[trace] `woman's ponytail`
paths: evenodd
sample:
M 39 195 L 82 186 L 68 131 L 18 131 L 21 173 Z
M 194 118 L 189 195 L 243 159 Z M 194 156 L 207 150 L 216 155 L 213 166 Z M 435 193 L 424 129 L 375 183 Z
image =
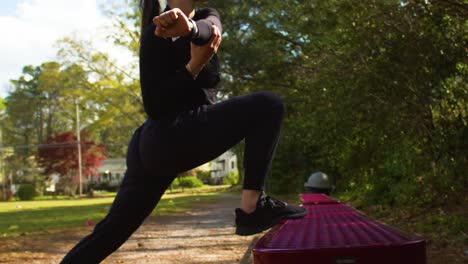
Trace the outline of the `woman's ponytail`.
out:
M 159 0 L 140 0 L 139 4 L 140 6 L 142 20 L 141 18 L 141 32 L 140 30 L 141 35 L 139 36 L 143 35 L 143 32 L 146 27 L 152 23 L 152 19 L 156 16 L 158 16 L 161 12 L 161 6 Z

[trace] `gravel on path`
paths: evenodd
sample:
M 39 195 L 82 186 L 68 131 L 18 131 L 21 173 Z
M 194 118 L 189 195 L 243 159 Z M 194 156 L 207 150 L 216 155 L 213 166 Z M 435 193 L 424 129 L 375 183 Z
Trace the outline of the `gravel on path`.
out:
M 240 205 L 240 195 L 225 193 L 220 195 L 218 201 L 210 203 L 203 203 L 189 210 L 182 215 L 172 216 L 159 216 L 147 218 L 143 224 L 121 247 L 102 262 L 103 264 L 124 263 L 138 264 L 143 263 L 171 264 L 180 263 L 188 264 L 203 263 L 214 263 L 221 264 L 240 263 L 244 264 L 252 263 L 251 248 L 263 233 L 254 236 L 242 237 L 234 234 L 234 209 Z M 50 231 L 47 235 L 43 233 L 26 235 L 13 238 L 1 238 L 0 243 L 0 263 L 26 263 L 30 264 L 39 263 L 58 263 L 66 253 L 72 247 L 84 236 L 91 232 L 92 227 Z

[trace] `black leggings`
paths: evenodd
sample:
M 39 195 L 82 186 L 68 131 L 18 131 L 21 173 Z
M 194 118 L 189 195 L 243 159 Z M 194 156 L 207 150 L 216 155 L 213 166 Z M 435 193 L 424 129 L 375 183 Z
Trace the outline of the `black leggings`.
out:
M 269 91 L 259 91 L 238 96 L 210 105 L 202 105 L 179 113 L 176 117 L 156 120 L 148 119 L 136 129 L 129 143 L 127 153 L 127 169 L 115 199 L 106 217 L 97 224 L 91 233 L 79 241 L 64 258 L 61 263 L 98 263 L 120 247 L 143 222 L 146 217 L 151 213 L 165 191 L 179 173 L 192 169 L 212 160 L 228 150 L 245 138 L 244 161 L 244 177 L 243 188 L 251 190 L 264 190 L 264 181 L 273 159 L 280 134 L 284 112 L 284 106 L 280 97 Z

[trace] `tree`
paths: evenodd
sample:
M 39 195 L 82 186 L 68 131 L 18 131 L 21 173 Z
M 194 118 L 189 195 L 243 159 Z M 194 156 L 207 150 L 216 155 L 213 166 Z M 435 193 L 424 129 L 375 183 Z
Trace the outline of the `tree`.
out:
M 44 175 L 49 175 L 53 173 L 58 173 L 61 177 L 61 182 L 70 188 L 73 194 L 78 182 L 78 153 L 76 136 L 71 132 L 65 132 L 56 134 L 48 138 L 45 144 L 39 146 L 37 155 L 38 163 L 44 168 Z M 105 148 L 103 144 L 97 144 L 86 130 L 82 130 L 80 135 L 81 139 L 82 167 L 82 174 L 85 178 L 92 174 L 97 173 L 96 168 L 100 166 L 100 162 L 105 159 Z
M 338 190 L 354 190 L 364 201 L 392 204 L 445 202 L 449 199 L 458 200 L 467 191 L 468 179 L 464 175 L 468 168 L 465 152 L 468 135 L 468 103 L 466 47 L 467 43 L 466 4 L 459 1 L 341 0 L 319 1 L 291 0 L 277 1 L 237 0 L 231 1 L 213 0 L 206 4 L 220 11 L 224 29 L 223 41 L 219 53 L 222 71 L 219 96 L 225 98 L 260 90 L 270 90 L 280 95 L 287 108 L 280 141 L 266 187 L 272 192 L 302 192 L 304 180 L 314 171 L 325 171 L 332 179 Z M 56 112 L 64 115 L 63 122 L 60 114 L 51 117 L 62 132 L 72 125 L 71 98 L 79 97 L 88 131 L 108 146 L 117 146 L 106 150 L 111 155 L 125 155 L 127 139 L 145 117 L 141 101 L 137 62 L 140 15 L 136 2 L 128 0 L 104 10 L 114 21 L 114 31 L 109 37 L 115 44 L 131 52 L 136 59 L 131 64 L 121 68 L 105 53 L 94 49 L 88 42 L 66 37 L 60 43 L 60 67 L 51 65 L 25 69 L 25 77 L 16 81 L 14 94 L 6 102 L 5 118 L 1 121 L 8 131 L 7 141 L 32 142 L 41 138 L 41 128 L 47 128 L 48 114 L 22 109 L 28 106 L 58 107 Z M 234 148 L 242 165 L 243 144 Z
M 286 115 L 281 138 L 267 187 L 270 191 L 283 192 L 302 191 L 302 185 L 311 172 L 321 170 L 332 176 L 340 191 L 357 187 L 364 200 L 391 204 L 420 202 L 426 205 L 441 197 L 455 199 L 467 191 L 467 180 L 461 176 L 468 168 L 467 160 L 462 153 L 467 139 L 467 122 L 466 55 L 467 29 L 465 21 L 467 5 L 458 1 L 296 1 L 290 0 L 271 2 L 250 0 L 242 1 L 215 1 L 209 3 L 221 12 L 225 33 L 220 50 L 224 76 L 221 88 L 229 95 L 237 95 L 259 90 L 272 90 L 282 97 L 286 106 Z
M 5 100 L 4 98 L 0 96 L 0 113 L 5 110 L 6 106 L 5 108 Z
M 1 123 L 3 129 L 4 141 L 4 146 L 13 146 L 14 152 L 8 159 L 6 163 L 8 170 L 24 172 L 24 177 L 35 176 L 37 168 L 34 156 L 36 154 L 33 146 L 44 143 L 45 139 L 58 132 L 73 129 L 75 121 L 75 105 L 73 100 L 76 96 L 72 93 L 79 89 L 79 85 L 87 81 L 87 76 L 73 64 L 68 69 L 56 62 L 45 62 L 38 66 L 24 66 L 22 75 L 17 79 L 11 80 L 14 90 L 5 98 L 5 111 Z M 86 125 L 93 110 L 87 111 L 82 109 L 82 122 Z
M 140 91 L 139 80 L 134 76 L 138 75 L 133 71 L 131 66 L 128 68 L 122 68 L 104 52 L 96 51 L 91 44 L 77 39 L 69 38 L 64 38 L 59 42 L 60 48 L 58 53 L 62 61 L 66 65 L 75 65 L 86 72 L 91 74 L 94 81 L 80 86 L 77 90 L 82 98 L 88 102 L 93 107 L 88 110 L 94 115 L 94 118 L 89 124 L 88 130 L 97 136 L 99 140 L 109 146 L 108 151 L 110 156 L 118 157 L 125 156 L 127 144 L 135 128 L 145 121 L 145 116 Z

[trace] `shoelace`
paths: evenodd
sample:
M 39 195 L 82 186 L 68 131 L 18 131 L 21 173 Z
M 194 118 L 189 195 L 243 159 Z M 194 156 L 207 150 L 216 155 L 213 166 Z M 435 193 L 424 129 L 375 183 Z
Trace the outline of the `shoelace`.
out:
M 267 195 L 264 192 L 261 199 L 265 202 L 264 203 L 268 205 L 272 208 L 281 208 L 286 206 L 288 204 L 275 198 Z

